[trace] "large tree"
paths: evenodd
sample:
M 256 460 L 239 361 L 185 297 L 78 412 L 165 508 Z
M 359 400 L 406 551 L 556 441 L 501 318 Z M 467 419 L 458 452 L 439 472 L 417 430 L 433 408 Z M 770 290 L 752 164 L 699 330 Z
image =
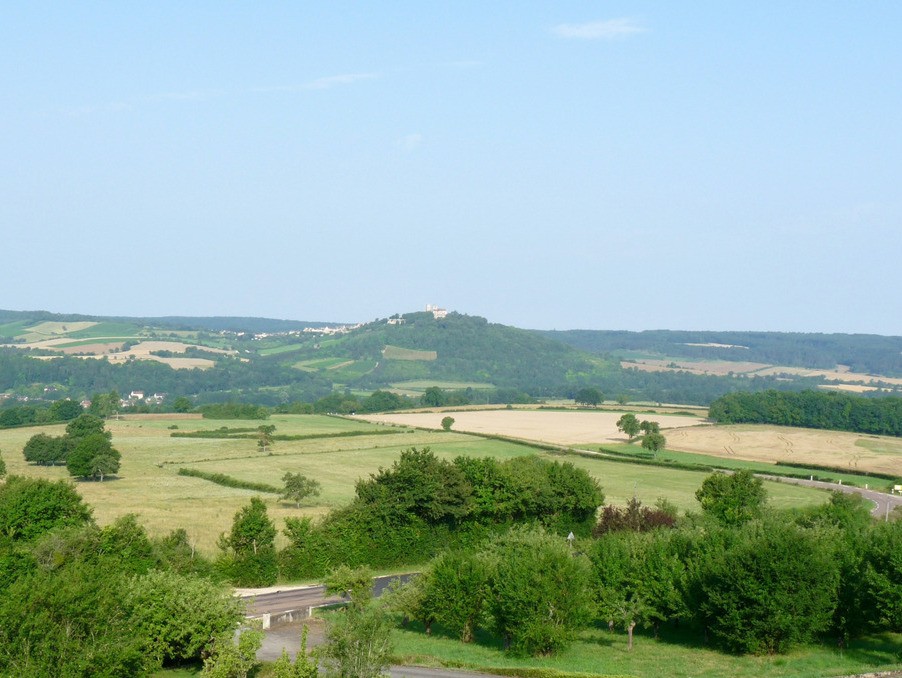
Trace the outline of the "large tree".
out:
M 592 603 L 589 585 L 590 571 L 588 560 L 583 556 L 574 556 L 564 539 L 534 530 L 515 530 L 497 539 L 487 556 L 496 563 L 491 581 L 490 608 L 496 632 L 504 639 L 505 645 L 512 653 L 522 655 L 546 655 L 562 649 L 572 641 L 578 631 L 590 621 Z
M 67 436 L 57 437 L 51 436 L 45 433 L 39 433 L 29 438 L 23 449 L 24 460 L 39 465 L 55 465 L 65 463 L 71 448 L 70 440 Z
M 70 482 L 21 477 L 13 475 L 0 488 L 0 535 L 15 541 L 30 541 L 55 528 L 79 526 L 92 522 L 91 512 Z
M 767 497 L 762 480 L 746 469 L 730 474 L 717 472 L 708 476 L 695 494 L 704 513 L 713 517 L 723 525 L 739 525 L 761 516 Z
M 753 524 L 744 529 L 734 542 L 714 550 L 699 568 L 699 588 L 701 592 L 698 614 L 719 645 L 731 651 L 747 653 L 765 653 L 784 652 L 795 644 L 807 642 L 829 627 L 836 604 L 839 579 L 839 565 L 831 547 L 819 532 L 774 522 L 763 526 Z
M 594 407 L 596 407 L 604 401 L 603 393 L 596 388 L 590 387 L 586 387 L 578 390 L 574 396 L 574 401 L 578 404 Z
M 640 432 L 640 423 L 634 414 L 628 413 L 621 416 L 616 423 L 618 429 L 626 434 L 630 441 Z
M 225 567 L 229 571 L 234 584 L 244 586 L 269 586 L 277 579 L 277 565 L 274 541 L 276 534 L 276 528 L 267 513 L 266 504 L 260 499 L 254 496 L 249 503 L 235 514 L 232 527 L 228 535 L 221 535 L 219 545 L 226 555 Z
M 99 478 L 102 482 L 105 476 L 119 472 L 121 455 L 112 445 L 108 437 L 101 433 L 92 433 L 76 441 L 74 448 L 67 458 L 67 469 L 72 476 L 87 478 Z

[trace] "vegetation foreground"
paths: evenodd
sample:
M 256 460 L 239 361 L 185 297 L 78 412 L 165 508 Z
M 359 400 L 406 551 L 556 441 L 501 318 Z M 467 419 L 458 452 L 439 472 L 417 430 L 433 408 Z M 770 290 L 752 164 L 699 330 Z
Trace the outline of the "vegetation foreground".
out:
M 87 417 L 41 429 L 4 431 L 3 446 L 18 436 L 24 455 L 5 457 L 14 473 L 0 487 L 0 675 L 89 676 L 142 675 L 188 662 L 212 676 L 379 676 L 390 659 L 435 662 L 530 675 L 821 675 L 900 665 L 902 650 L 902 522 L 874 523 L 858 499 L 766 484 L 744 469 L 730 475 L 535 452 L 533 447 L 457 434 L 446 420 L 443 431 L 413 431 L 325 417 L 287 417 L 253 425 L 194 419 L 101 420 Z M 232 642 L 240 611 L 222 585 L 256 586 L 315 577 L 349 598 L 348 608 L 333 616 L 318 662 L 284 660 L 262 671 L 254 665 L 261 632 L 249 628 Z M 67 474 L 82 479 L 77 487 L 122 508 L 172 500 L 165 487 L 202 488 L 233 503 L 213 549 L 202 551 L 186 530 L 185 504 L 168 506 L 181 525 L 149 534 L 128 511 L 99 525 L 70 482 L 58 479 Z M 370 567 L 387 568 L 414 565 L 423 574 L 377 601 L 369 600 Z M 800 492 L 787 509 L 770 500 L 771 490 Z M 414 441 L 435 440 L 435 449 L 406 445 Z M 646 505 L 637 496 L 640 479 L 650 499 Z M 623 499 L 607 493 L 609 481 Z

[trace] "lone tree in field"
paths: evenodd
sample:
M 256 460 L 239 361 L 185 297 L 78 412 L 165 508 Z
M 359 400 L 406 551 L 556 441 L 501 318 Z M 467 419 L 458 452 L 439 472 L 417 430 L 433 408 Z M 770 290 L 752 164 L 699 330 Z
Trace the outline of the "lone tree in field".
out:
M 276 429 L 275 425 L 260 425 L 257 429 L 257 436 L 258 438 L 257 445 L 261 450 L 262 452 L 266 453 L 269 447 L 271 447 L 273 443 L 273 435 Z
M 444 431 L 450 431 L 452 426 L 455 422 L 454 418 L 449 416 L 445 416 L 441 421 L 441 425 Z
M 282 479 L 285 484 L 285 488 L 280 498 L 294 501 L 299 509 L 300 502 L 308 497 L 315 496 L 319 496 L 321 489 L 321 485 L 317 480 L 309 478 L 299 473 L 286 472 Z
M 640 423 L 634 414 L 628 413 L 621 416 L 616 423 L 618 429 L 626 434 L 631 442 L 640 431 Z
M 660 432 L 649 432 L 644 435 L 641 442 L 642 448 L 654 453 L 664 449 L 666 445 L 666 439 Z
M 587 406 L 596 407 L 603 402 L 604 398 L 602 392 L 595 388 L 589 387 L 579 389 L 574 396 L 574 401 L 578 404 Z

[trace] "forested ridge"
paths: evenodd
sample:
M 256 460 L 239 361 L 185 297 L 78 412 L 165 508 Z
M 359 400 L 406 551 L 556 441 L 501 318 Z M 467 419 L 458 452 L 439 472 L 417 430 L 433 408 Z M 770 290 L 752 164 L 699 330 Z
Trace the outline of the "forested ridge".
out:
M 655 330 L 635 332 L 600 330 L 569 330 L 565 331 L 541 331 L 543 335 L 588 352 L 602 355 L 624 350 L 652 352 L 662 356 L 712 360 L 747 361 L 818 369 L 832 369 L 839 365 L 846 365 L 854 372 L 887 376 L 902 376 L 902 337 L 862 334 L 842 334 L 767 332 L 734 332 Z

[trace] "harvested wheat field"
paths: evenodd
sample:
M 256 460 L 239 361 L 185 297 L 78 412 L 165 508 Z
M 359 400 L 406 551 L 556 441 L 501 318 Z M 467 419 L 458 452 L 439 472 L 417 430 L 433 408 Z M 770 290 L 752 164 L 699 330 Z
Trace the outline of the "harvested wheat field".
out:
M 796 463 L 825 465 L 846 468 L 852 471 L 868 471 L 898 474 L 902 471 L 902 440 L 893 437 L 864 435 L 854 433 L 762 425 L 732 425 L 728 426 L 687 427 L 665 432 L 669 449 L 705 454 L 725 458 L 773 462 L 781 461 Z
M 595 443 L 626 442 L 626 436 L 617 429 L 616 423 L 623 413 L 604 411 L 574 411 L 570 412 L 527 410 L 484 410 L 478 411 L 433 412 L 372 415 L 361 415 L 357 418 L 377 422 L 407 425 L 415 427 L 441 429 L 441 419 L 449 415 L 455 419 L 452 430 L 456 431 L 507 436 L 524 440 L 547 442 L 567 446 Z M 669 428 L 704 426 L 704 421 L 691 416 L 636 413 L 640 420 L 647 419 L 658 422 L 666 435 Z

